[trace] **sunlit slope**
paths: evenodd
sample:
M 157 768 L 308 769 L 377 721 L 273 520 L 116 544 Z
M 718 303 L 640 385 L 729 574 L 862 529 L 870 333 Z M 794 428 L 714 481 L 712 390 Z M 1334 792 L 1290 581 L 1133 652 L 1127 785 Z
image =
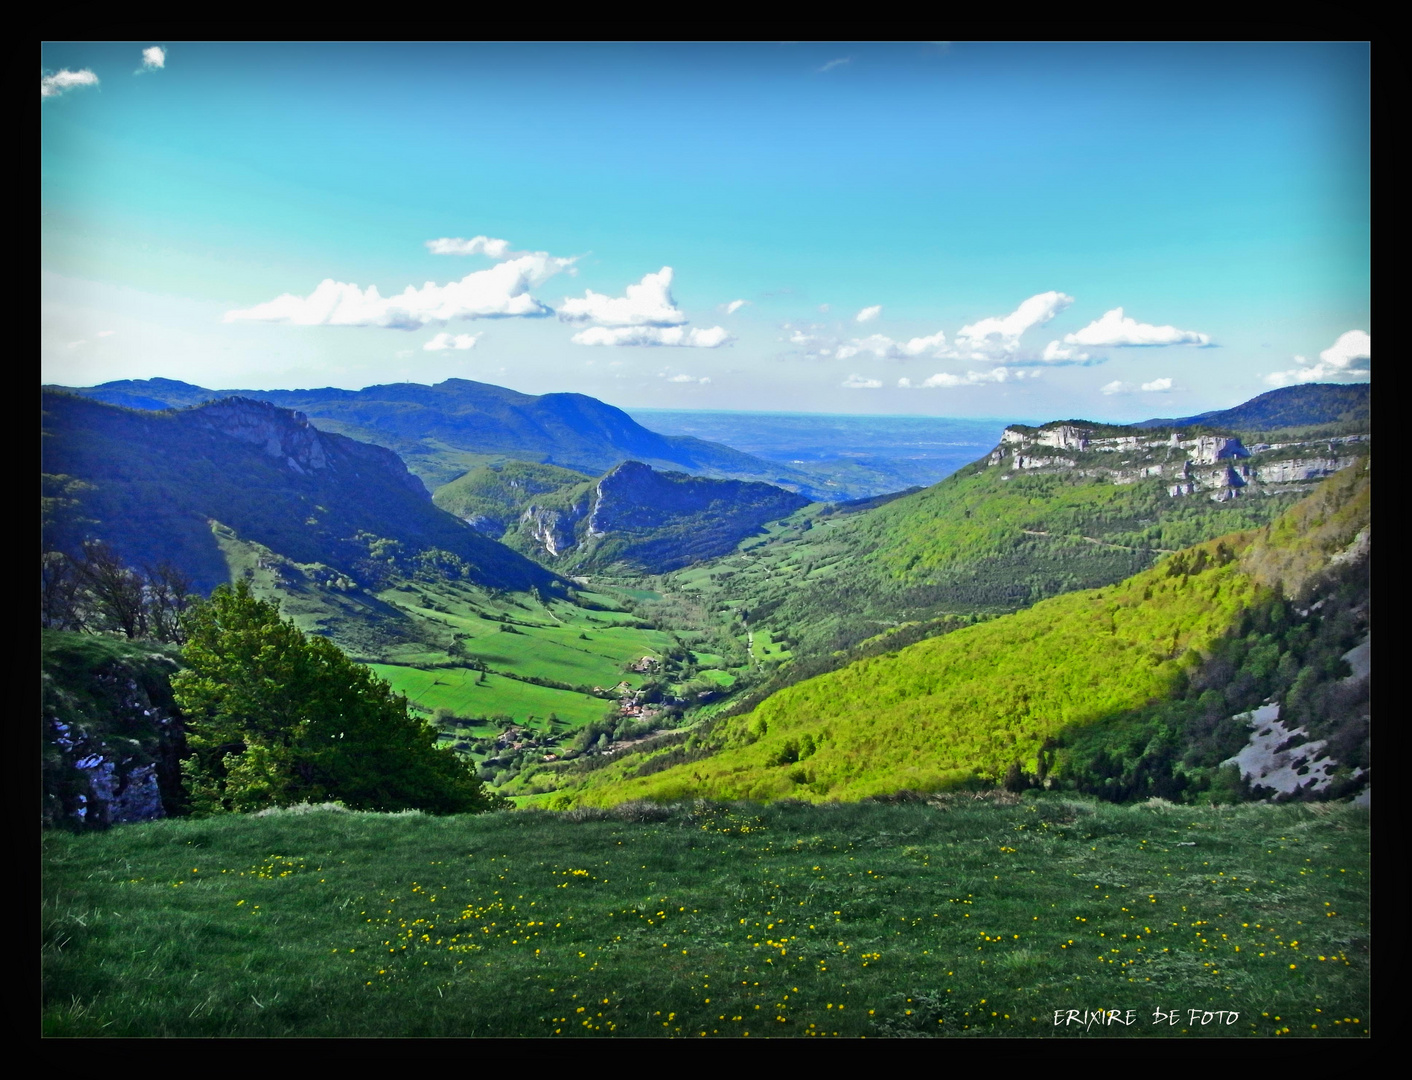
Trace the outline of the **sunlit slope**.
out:
M 1268 527 L 1194 545 L 1114 586 L 1069 594 L 787 687 L 708 736 L 721 752 L 635 779 L 626 762 L 593 786 L 559 798 L 604 804 L 642 797 L 665 800 L 685 797 L 851 799 L 908 789 L 935 789 L 977 777 L 995 782 L 1014 769 L 1042 777 L 1049 762 L 1040 758 L 1050 738 L 1090 729 L 1172 696 L 1252 608 L 1281 591 L 1294 598 L 1333 565 L 1354 558 L 1369 543 L 1370 461 L 1332 476 Z
M 1009 612 L 1064 593 L 1109 586 L 1149 568 L 1167 552 L 1265 525 L 1299 497 L 1288 492 L 1225 502 L 1171 498 L 1161 478 L 1122 485 L 1063 473 L 1013 476 L 977 462 L 935 486 L 862 513 L 825 516 L 801 530 L 680 575 L 682 588 L 710 607 L 745 606 L 754 629 L 769 628 L 791 640 L 794 654 L 814 654 L 852 647 L 889 626 L 954 614 Z
M 750 714 L 730 720 L 724 736 L 727 749 L 710 758 L 584 794 L 582 802 L 609 804 L 633 798 L 858 798 L 901 789 L 932 790 L 976 776 L 1000 778 L 1014 762 L 1034 773 L 1040 747 L 1066 727 L 1089 724 L 1168 693 L 1183 668 L 1190 667 L 1253 598 L 1257 587 L 1240 569 L 1236 556 L 1249 537 L 1235 536 L 1193 548 L 1179 573 L 1161 565 L 1112 587 L 1060 596 L 1018 613 L 975 625 L 802 683 L 776 694 Z

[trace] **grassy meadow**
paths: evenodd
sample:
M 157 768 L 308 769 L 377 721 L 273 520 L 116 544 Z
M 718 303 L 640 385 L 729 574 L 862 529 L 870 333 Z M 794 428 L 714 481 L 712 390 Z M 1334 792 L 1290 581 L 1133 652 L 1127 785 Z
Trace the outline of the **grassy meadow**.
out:
M 1368 811 L 1346 805 L 1118 806 L 1066 798 L 964 795 L 888 803 L 624 805 L 611 811 L 511 812 L 451 818 L 312 810 L 121 826 L 104 833 L 44 835 L 44 1032 L 51 1036 L 497 1036 L 828 1037 L 1017 1035 L 1075 1037 L 1364 1036 L 1370 1028 Z M 1117 1009 L 1132 1024 L 1054 1024 L 1059 1017 Z

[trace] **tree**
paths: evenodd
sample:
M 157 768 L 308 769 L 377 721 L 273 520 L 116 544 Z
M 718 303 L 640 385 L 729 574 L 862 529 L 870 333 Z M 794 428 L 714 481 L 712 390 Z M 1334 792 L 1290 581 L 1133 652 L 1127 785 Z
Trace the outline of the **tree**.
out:
M 90 596 L 104 628 L 120 631 L 129 639 L 147 636 L 147 610 L 144 581 L 141 575 L 125 565 L 115 551 L 101 541 L 88 541 L 83 548 L 83 559 L 76 564 L 76 572 Z
M 367 668 L 350 660 L 328 639 L 306 635 L 242 582 L 217 588 L 209 600 L 193 606 L 183 621 L 187 639 L 182 651 L 186 669 L 172 679 L 175 699 L 188 718 L 187 738 L 192 754 L 182 765 L 194 810 L 199 813 L 243 812 L 307 801 L 340 800 L 352 808 L 387 811 L 416 808 L 437 813 L 477 812 L 501 805 L 450 749 L 437 748 L 435 730 L 408 713 L 407 702 Z

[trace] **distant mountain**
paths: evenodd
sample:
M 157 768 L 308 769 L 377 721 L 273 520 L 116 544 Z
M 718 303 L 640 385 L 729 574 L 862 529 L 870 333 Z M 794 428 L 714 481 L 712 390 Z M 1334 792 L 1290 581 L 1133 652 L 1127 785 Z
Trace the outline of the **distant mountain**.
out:
M 680 473 L 655 471 L 643 463 L 630 461 L 616 467 L 601 478 L 570 486 L 528 500 L 519 522 L 517 536 L 506 540 L 563 566 L 578 569 L 607 566 L 621 562 L 641 572 L 663 573 L 731 552 L 742 539 L 760 532 L 763 525 L 809 505 L 810 499 L 765 483 L 695 477 Z
M 189 406 L 233 395 L 302 411 L 322 430 L 333 431 L 395 450 L 433 490 L 491 457 L 506 457 L 564 467 L 596 476 L 626 460 L 705 475 L 760 480 L 806 490 L 812 496 L 831 498 L 828 489 L 799 470 L 691 436 L 662 436 L 640 425 L 623 411 L 587 395 L 560 392 L 537 396 L 463 379 L 450 379 L 433 386 L 401 382 L 354 391 L 330 388 L 303 390 L 212 390 L 169 379 L 117 381 L 71 391 L 110 404 L 146 410 Z
M 216 530 L 220 525 L 296 564 L 318 564 L 320 574 L 349 588 L 373 585 L 390 573 L 413 574 L 422 564 L 435 563 L 439 572 L 490 587 L 521 590 L 554 585 L 556 577 L 523 556 L 482 535 L 433 504 L 422 482 L 390 450 L 313 428 L 304 415 L 266 403 L 236 398 L 174 412 L 135 411 L 68 393 L 43 393 L 42 472 L 71 499 L 64 514 L 50 524 L 52 543 L 71 550 L 89 537 L 105 540 L 134 566 L 170 560 L 206 590 L 230 577 Z
M 1234 408 L 1209 412 L 1182 418 L 1155 418 L 1133 425 L 1144 428 L 1202 426 L 1235 430 L 1258 431 L 1337 424 L 1367 425 L 1370 421 L 1370 384 L 1329 384 L 1312 383 L 1277 389 L 1260 395 Z

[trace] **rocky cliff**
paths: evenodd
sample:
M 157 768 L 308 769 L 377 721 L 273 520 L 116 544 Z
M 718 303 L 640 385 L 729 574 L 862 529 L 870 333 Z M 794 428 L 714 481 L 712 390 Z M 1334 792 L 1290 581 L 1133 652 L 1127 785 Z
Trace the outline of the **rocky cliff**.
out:
M 330 469 L 337 473 L 341 464 L 353 470 L 360 466 L 385 474 L 386 478 L 424 498 L 431 498 L 422 481 L 411 473 L 395 453 L 382 447 L 322 432 L 311 424 L 304 413 L 278 407 L 269 403 L 240 397 L 230 397 L 203 406 L 191 412 L 195 425 L 259 448 L 267 456 L 302 476 Z
M 45 631 L 42 638 L 41 723 L 43 797 L 40 817 L 44 825 L 89 830 L 120 823 L 149 820 L 182 812 L 184 806 L 179 761 L 185 747 L 183 723 L 171 696 L 169 678 L 178 668 L 173 649 L 153 643 L 133 643 L 92 635 Z
M 765 523 L 786 516 L 809 503 L 809 499 L 769 484 L 734 480 L 715 480 L 671 472 L 659 472 L 640 462 L 630 461 L 615 467 L 593 484 L 562 489 L 551 498 L 530 503 L 521 515 L 520 534 L 538 552 L 555 560 L 570 557 L 576 567 L 623 561 L 649 572 L 662 572 L 730 552 L 740 540 L 759 531 Z
M 1366 450 L 1369 437 L 1365 432 L 1331 439 L 1300 440 L 1244 445 L 1238 436 L 1114 427 L 1069 421 L 1033 428 L 1017 425 L 1007 428 L 986 463 L 1012 472 L 1061 471 L 1126 484 L 1152 478 L 1167 479 L 1169 496 L 1176 498 L 1201 493 L 1216 501 L 1226 501 L 1251 492 L 1300 490 L 1355 463 Z

